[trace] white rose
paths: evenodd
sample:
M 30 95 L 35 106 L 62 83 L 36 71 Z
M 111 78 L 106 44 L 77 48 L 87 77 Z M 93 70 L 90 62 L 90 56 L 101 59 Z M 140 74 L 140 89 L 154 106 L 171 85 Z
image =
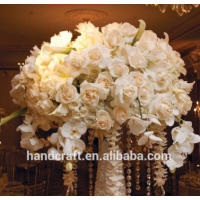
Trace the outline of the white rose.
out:
M 78 109 L 80 107 L 81 103 L 80 104 L 80 99 L 76 99 L 78 100 L 72 102 L 68 104 L 69 109 L 73 110 L 74 109 Z
M 126 65 L 129 65 L 129 61 L 128 58 L 129 53 L 133 47 L 128 44 L 125 44 L 122 48 L 118 49 L 118 51 L 116 53 L 118 58 L 122 60 L 123 60 Z
M 155 90 L 160 91 L 167 90 L 168 87 L 170 83 L 168 75 L 168 72 L 166 71 L 160 71 L 156 73 L 156 79 L 153 83 L 153 87 L 154 85 Z
M 54 106 L 52 101 L 48 98 L 47 94 L 43 93 L 40 93 L 38 97 L 38 100 L 35 106 L 35 108 L 38 114 L 42 115 L 46 115 L 50 113 L 54 110 Z
M 129 73 L 129 69 L 122 60 L 121 60 L 117 58 L 113 59 L 111 59 L 108 64 L 108 68 L 110 72 L 110 74 L 114 77 L 120 77 L 124 75 L 127 75 Z
M 146 58 L 145 58 L 137 47 L 132 47 L 128 54 L 128 59 L 130 66 L 136 69 L 146 68 L 147 64 L 147 62 Z
M 130 76 L 133 78 L 133 82 L 134 86 L 138 87 L 142 87 L 143 86 L 147 83 L 147 79 L 145 75 L 139 72 L 130 72 Z
M 72 118 L 77 119 L 79 119 L 80 112 L 79 109 L 74 109 L 70 112 L 72 113 Z
M 113 125 L 113 121 L 110 117 L 109 113 L 103 110 L 99 110 L 97 113 L 97 125 L 99 129 L 106 130 L 110 130 Z
M 88 109 L 85 107 L 81 107 L 80 110 L 80 117 L 86 117 L 89 113 Z
M 104 41 L 106 46 L 111 49 L 115 50 L 117 47 L 121 47 L 124 43 L 123 39 L 120 32 L 117 30 L 113 30 L 105 36 L 105 40 Z
M 110 89 L 109 88 L 112 83 L 113 82 L 112 77 L 108 72 L 102 72 L 100 73 L 99 73 L 98 77 L 95 82 L 95 83 L 100 84 L 106 89 Z
M 114 86 L 111 91 L 111 95 L 115 98 L 114 99 L 111 103 L 111 106 L 113 106 L 121 104 L 125 104 L 130 105 L 137 97 L 138 88 L 133 85 L 133 80 L 131 76 L 130 75 L 126 75 L 126 76 L 121 77 L 116 80 L 114 84 Z
M 114 22 L 114 23 L 106 25 L 107 26 L 102 27 L 102 32 L 104 35 L 105 36 L 109 33 L 114 30 L 120 30 L 120 28 L 122 24 L 120 23 L 118 23 Z
M 105 47 L 104 45 L 96 44 L 86 50 L 87 51 L 87 55 L 89 60 L 89 64 L 93 66 L 97 66 L 102 69 L 106 67 L 109 59 L 110 57 L 110 50 Z
M 145 31 L 142 35 L 142 36 L 138 42 L 137 41 L 136 45 L 140 50 L 142 52 L 146 53 L 152 50 L 156 47 L 157 41 L 157 36 L 154 32 L 150 31 Z
M 166 94 L 161 95 L 163 96 L 157 94 L 151 102 L 149 106 L 149 112 L 157 115 L 159 120 L 163 120 L 168 126 L 172 126 L 174 123 L 174 116 L 177 116 L 179 114 L 178 110 L 175 109 L 172 104 L 171 101 L 170 97 Z
M 88 62 L 85 55 L 81 52 L 71 51 L 71 52 L 66 58 L 64 62 L 64 63 L 66 66 L 66 71 L 70 76 L 75 77 L 79 76 L 81 73 L 84 67 L 85 68 L 87 66 L 87 62 Z
M 144 106 L 148 105 L 154 96 L 154 91 L 152 87 L 153 86 L 151 86 L 147 84 L 139 88 L 138 93 L 138 97 L 142 106 L 143 104 Z
M 66 104 L 73 102 L 77 100 L 79 95 L 78 96 L 77 90 L 73 85 L 66 83 L 68 84 L 65 84 L 63 88 L 57 93 L 56 97 L 56 101 L 61 103 Z
M 129 107 L 122 105 L 118 106 L 115 106 L 113 110 L 113 115 L 116 121 L 120 124 L 121 124 L 127 120 L 131 115 L 131 109 Z
M 86 81 L 84 81 L 80 86 L 80 97 L 82 102 L 88 109 L 92 109 L 96 108 L 98 104 L 100 99 L 105 100 L 107 97 L 109 90 L 104 88 L 102 88 L 100 84 L 90 83 L 89 83 Z
M 121 28 L 120 28 L 122 35 L 124 38 L 125 42 L 130 43 L 134 40 L 133 39 L 135 36 L 137 32 L 137 29 L 132 25 L 126 22 L 127 23 L 122 24 Z

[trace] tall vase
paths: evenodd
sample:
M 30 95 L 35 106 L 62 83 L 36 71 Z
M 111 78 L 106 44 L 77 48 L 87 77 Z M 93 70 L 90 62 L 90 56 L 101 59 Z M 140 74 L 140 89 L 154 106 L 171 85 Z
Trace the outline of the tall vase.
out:
M 124 173 L 123 166 L 123 161 L 121 160 L 103 160 L 103 158 L 106 153 L 110 155 L 110 151 L 121 153 L 118 146 L 114 147 L 115 149 L 110 150 L 109 145 L 109 143 L 104 139 L 99 145 L 99 158 L 98 162 L 97 175 L 95 185 L 95 190 L 94 195 L 97 196 L 126 196 L 126 190 Z

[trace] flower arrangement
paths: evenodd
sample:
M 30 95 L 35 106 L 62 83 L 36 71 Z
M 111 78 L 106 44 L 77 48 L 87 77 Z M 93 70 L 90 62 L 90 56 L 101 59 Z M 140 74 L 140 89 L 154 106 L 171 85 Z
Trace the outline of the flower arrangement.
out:
M 163 130 L 168 126 L 173 126 L 175 121 L 180 125 L 172 129 L 172 134 L 173 143 L 167 151 L 172 155 L 172 160 L 158 161 L 154 167 L 157 171 L 155 180 L 157 185 L 164 185 L 166 177 L 166 170 L 162 167 L 166 164 L 171 170 L 182 166 L 187 155 L 193 151 L 194 143 L 200 142 L 200 136 L 193 133 L 191 122 L 183 121 L 180 116 L 185 115 L 191 109 L 192 103 L 189 95 L 194 83 L 188 83 L 179 78 L 187 73 L 179 53 L 173 50 L 169 43 L 169 39 L 166 33 L 164 39 L 159 39 L 154 32 L 145 29 L 145 22 L 140 19 L 139 29 L 128 23 L 116 23 L 108 24 L 100 30 L 91 23 L 82 23 L 77 26 L 77 30 L 80 35 L 73 42 L 71 32 L 64 31 L 52 37 L 50 43 L 44 42 L 40 50 L 35 46 L 31 54 L 25 61 L 25 65 L 20 67 L 20 73 L 13 78 L 11 94 L 14 103 L 19 105 L 23 108 L 13 116 L 24 114 L 25 118 L 22 124 L 16 129 L 22 132 L 21 141 L 21 147 L 34 151 L 43 148 L 45 142 L 45 138 L 38 138 L 36 132 L 38 128 L 48 131 L 53 121 L 59 125 L 58 131 L 50 136 L 49 141 L 54 147 L 49 148 L 49 152 L 69 154 L 83 153 L 86 144 L 81 140 L 81 136 L 90 128 L 95 130 L 95 134 L 100 138 L 116 135 L 120 127 L 127 124 L 132 134 L 140 137 L 138 144 L 145 145 L 150 148 L 154 145 L 154 151 L 161 154 L 166 147 L 166 134 Z M 1 120 L 1 126 L 9 120 L 12 116 Z

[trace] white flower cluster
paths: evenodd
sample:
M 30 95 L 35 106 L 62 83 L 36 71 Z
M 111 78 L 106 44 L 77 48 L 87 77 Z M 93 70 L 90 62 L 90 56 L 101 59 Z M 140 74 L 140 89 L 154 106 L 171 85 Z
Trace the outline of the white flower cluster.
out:
M 58 35 L 52 37 L 50 43 L 44 43 L 40 50 L 35 47 L 30 56 L 26 59 L 25 64 L 21 69 L 20 73 L 13 78 L 12 83 L 11 95 L 14 102 L 24 108 L 27 107 L 27 111 L 24 122 L 18 129 L 22 131 L 22 137 L 21 146 L 34 151 L 42 147 L 44 143 L 44 139 L 38 139 L 35 133 L 38 128 L 45 130 L 49 130 L 52 122 L 56 122 L 60 127 L 57 133 L 52 134 L 49 141 L 54 146 L 51 150 L 61 153 L 62 151 L 66 154 L 71 153 L 79 153 L 83 151 L 85 147 L 84 142 L 80 139 L 82 134 L 89 128 L 107 132 L 111 132 L 120 126 L 127 122 L 131 131 L 134 135 L 141 136 L 139 143 L 143 145 L 150 141 L 152 143 L 159 143 L 163 139 L 156 134 L 161 131 L 167 126 L 171 126 L 191 109 L 192 101 L 188 95 L 192 88 L 194 83 L 188 83 L 179 78 L 181 74 L 185 75 L 186 71 L 183 60 L 180 58 L 180 54 L 173 50 L 169 43 L 167 34 L 165 34 L 165 39 L 158 38 L 156 34 L 149 30 L 142 32 L 129 23 L 115 23 L 109 24 L 100 30 L 90 23 L 80 23 L 77 28 L 80 35 L 75 41 L 71 41 L 72 34 L 66 31 L 62 32 Z M 184 155 L 192 152 L 192 144 L 200 141 L 200 136 L 194 135 L 190 123 L 186 122 L 171 131 L 174 143 L 169 150 L 173 155 L 173 160 L 165 163 L 172 169 L 183 165 Z M 141 20 L 141 24 L 146 24 Z

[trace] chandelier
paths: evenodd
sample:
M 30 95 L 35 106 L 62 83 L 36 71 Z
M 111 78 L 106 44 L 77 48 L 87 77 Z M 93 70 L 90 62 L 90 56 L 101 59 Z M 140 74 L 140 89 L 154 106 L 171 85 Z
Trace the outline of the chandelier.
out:
M 183 16 L 184 13 L 188 13 L 192 10 L 193 6 L 194 8 L 198 8 L 199 6 L 199 4 L 154 4 L 154 6 L 158 6 L 159 10 L 163 13 L 165 13 L 166 10 L 168 6 L 170 6 L 172 10 L 176 11 L 179 16 Z
M 194 107 L 195 117 L 196 117 L 200 118 L 200 106 L 198 101 L 195 103 L 197 104 L 195 108 Z

